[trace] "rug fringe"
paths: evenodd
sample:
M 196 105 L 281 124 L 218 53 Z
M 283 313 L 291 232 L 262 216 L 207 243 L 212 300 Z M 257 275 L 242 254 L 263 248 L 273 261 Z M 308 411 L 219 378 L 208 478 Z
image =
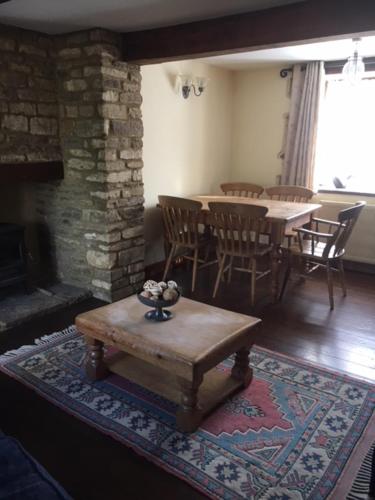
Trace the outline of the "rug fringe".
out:
M 35 345 L 45 344 L 62 337 L 70 334 L 77 333 L 76 327 L 73 325 L 71 325 L 65 329 L 61 331 L 55 332 L 51 334 L 45 335 L 39 338 L 34 341 Z
M 3 362 L 9 361 L 9 358 L 13 358 L 17 356 L 22 355 L 32 350 L 37 346 L 45 344 L 71 334 L 77 333 L 76 327 L 74 325 L 70 325 L 70 326 L 61 331 L 55 332 L 51 334 L 41 336 L 41 337 L 34 340 L 34 344 L 30 345 L 25 345 L 13 350 L 10 350 L 0 355 L 0 364 Z

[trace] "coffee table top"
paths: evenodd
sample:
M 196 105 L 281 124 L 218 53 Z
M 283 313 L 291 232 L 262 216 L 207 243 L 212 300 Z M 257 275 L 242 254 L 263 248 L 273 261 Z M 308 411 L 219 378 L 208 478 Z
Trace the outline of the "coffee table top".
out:
M 211 306 L 182 297 L 172 309 L 175 318 L 164 322 L 153 322 L 143 318 L 147 308 L 139 302 L 135 295 L 122 300 L 79 315 L 76 319 L 76 324 L 79 331 L 84 334 L 123 348 L 130 353 L 144 353 L 162 359 L 166 359 L 193 365 L 217 350 L 223 351 L 241 337 L 248 334 L 250 328 L 261 322 L 260 319 Z

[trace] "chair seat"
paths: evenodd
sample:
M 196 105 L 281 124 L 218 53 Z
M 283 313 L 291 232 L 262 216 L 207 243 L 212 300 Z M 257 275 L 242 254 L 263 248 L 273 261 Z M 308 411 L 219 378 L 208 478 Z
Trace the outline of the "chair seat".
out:
M 265 226 L 264 226 L 261 231 L 261 235 L 263 238 L 267 238 L 269 239 L 271 235 L 271 229 Z M 292 230 L 287 230 L 289 231 L 285 231 L 284 236 L 285 238 L 292 239 L 296 237 L 297 235 L 297 233 L 296 232 Z
M 288 238 L 292 238 L 297 236 L 297 233 L 294 231 L 292 230 L 288 230 L 290 231 L 285 231 L 284 236 Z
M 261 256 L 265 255 L 271 251 L 272 249 L 271 245 L 265 244 L 258 244 L 257 250 L 255 253 L 255 245 L 250 242 L 248 255 L 244 255 L 244 249 L 242 245 L 241 249 L 239 243 L 235 240 L 233 247 L 230 251 L 225 251 L 226 255 L 232 256 L 247 257 L 257 256 Z M 220 253 L 223 253 L 223 250 L 219 248 Z
M 312 244 L 311 240 L 302 240 L 302 253 L 299 245 L 295 244 L 291 245 L 289 250 L 295 255 L 298 255 L 313 259 L 324 261 L 331 259 L 336 259 L 341 257 L 345 254 L 343 249 L 338 255 L 335 255 L 336 248 L 333 245 L 331 249 L 328 256 L 323 256 L 324 249 L 327 247 L 325 242 L 314 243 L 314 253 L 312 250 Z
M 192 248 L 201 247 L 210 244 L 213 238 L 211 235 L 208 235 L 203 233 L 199 233 L 197 242 L 193 241 L 191 243 L 187 243 L 188 242 L 188 233 L 184 233 L 186 234 L 181 234 L 181 241 L 172 241 L 168 242 L 171 244 L 175 243 L 174 244 L 188 248 Z M 182 241 L 185 241 L 186 243 L 183 243 Z

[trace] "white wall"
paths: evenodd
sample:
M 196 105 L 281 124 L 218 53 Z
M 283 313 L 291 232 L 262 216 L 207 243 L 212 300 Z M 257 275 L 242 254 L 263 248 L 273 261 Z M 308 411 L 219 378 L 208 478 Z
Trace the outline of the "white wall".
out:
M 287 79 L 282 79 L 279 75 L 281 67 L 272 66 L 265 69 L 246 71 L 238 71 L 234 73 L 233 140 L 233 151 L 230 177 L 232 181 L 249 181 L 265 186 L 275 185 L 277 175 L 281 174 L 281 159 L 277 157 L 282 147 L 283 139 L 285 116 L 289 108 L 289 99 L 287 95 L 288 83 Z
M 219 184 L 228 180 L 231 154 L 232 110 L 232 76 L 231 72 L 193 61 L 186 61 L 146 66 L 142 68 L 142 87 L 143 103 L 142 108 L 144 128 L 144 149 L 143 153 L 144 165 L 143 171 L 145 194 L 145 208 L 146 265 L 164 259 L 159 214 L 155 209 L 159 194 L 182 196 L 192 194 L 214 193 L 218 191 Z M 185 100 L 174 89 L 175 77 L 178 73 L 209 77 L 208 87 L 201 97 L 192 96 Z

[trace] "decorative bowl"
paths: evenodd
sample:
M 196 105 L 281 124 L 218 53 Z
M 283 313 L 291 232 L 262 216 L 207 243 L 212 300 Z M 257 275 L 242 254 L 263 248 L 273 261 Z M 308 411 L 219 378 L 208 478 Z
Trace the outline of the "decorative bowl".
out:
M 142 304 L 152 307 L 153 309 L 145 313 L 144 317 L 149 320 L 158 321 L 167 321 L 173 317 L 173 313 L 169 310 L 165 310 L 162 308 L 169 308 L 177 303 L 181 295 L 180 291 L 177 288 L 176 290 L 178 294 L 174 300 L 166 300 L 162 299 L 154 300 L 150 298 L 142 296 L 141 293 L 143 290 L 137 293 L 137 297 Z

